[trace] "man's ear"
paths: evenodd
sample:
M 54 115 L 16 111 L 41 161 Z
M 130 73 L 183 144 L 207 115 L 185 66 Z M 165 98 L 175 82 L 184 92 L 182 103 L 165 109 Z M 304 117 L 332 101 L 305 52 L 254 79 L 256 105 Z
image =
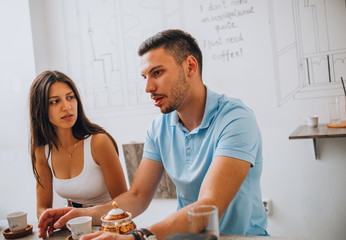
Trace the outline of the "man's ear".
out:
M 185 61 L 187 73 L 188 78 L 189 77 L 191 77 L 198 72 L 198 63 L 196 59 L 196 58 L 191 55 L 187 57 Z

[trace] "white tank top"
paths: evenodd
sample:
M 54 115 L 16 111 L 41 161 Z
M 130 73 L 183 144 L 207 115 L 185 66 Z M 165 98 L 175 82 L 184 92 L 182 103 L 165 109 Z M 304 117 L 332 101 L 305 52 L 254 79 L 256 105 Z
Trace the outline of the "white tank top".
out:
M 92 157 L 91 150 L 91 136 L 84 140 L 84 166 L 82 172 L 77 176 L 73 178 L 69 179 L 58 179 L 55 175 L 52 167 L 51 156 L 48 145 L 45 146 L 46 157 L 49 156 L 48 161 L 52 174 L 53 178 L 53 185 L 55 190 L 57 194 L 63 198 L 67 198 L 74 202 L 81 204 L 93 205 L 97 205 L 102 204 L 108 202 L 112 200 L 107 188 L 103 174 L 100 166 L 96 164 Z

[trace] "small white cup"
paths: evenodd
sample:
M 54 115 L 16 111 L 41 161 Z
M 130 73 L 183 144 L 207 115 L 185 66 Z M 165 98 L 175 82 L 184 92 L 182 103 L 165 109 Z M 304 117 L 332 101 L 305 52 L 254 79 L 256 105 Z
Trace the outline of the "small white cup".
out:
M 21 231 L 26 229 L 27 225 L 27 213 L 25 212 L 15 212 L 7 215 L 8 225 L 9 223 L 9 228 L 11 232 L 16 232 Z
M 66 223 L 67 228 L 71 231 L 72 238 L 75 240 L 75 239 L 79 239 L 82 235 L 87 234 L 92 232 L 92 217 L 88 216 L 82 216 L 84 217 L 80 217 L 74 218 L 70 220 Z
M 318 116 L 316 115 L 312 116 L 309 116 L 307 119 L 307 125 L 311 127 L 318 127 Z

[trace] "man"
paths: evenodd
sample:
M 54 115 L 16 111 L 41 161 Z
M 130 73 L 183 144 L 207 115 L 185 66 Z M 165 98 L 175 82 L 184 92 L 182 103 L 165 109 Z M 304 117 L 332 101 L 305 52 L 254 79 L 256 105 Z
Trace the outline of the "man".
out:
M 260 183 L 260 178 L 262 167 L 262 147 L 261 136 L 253 112 L 249 109 L 238 99 L 233 99 L 214 93 L 205 86 L 202 81 L 202 54 L 195 39 L 185 32 L 178 30 L 165 30 L 146 40 L 140 47 L 138 52 L 141 59 L 141 73 L 147 82 L 145 91 L 150 93 L 156 107 L 160 108 L 162 114 L 155 119 L 147 132 L 143 157 L 130 190 L 114 199 L 122 209 L 132 213 L 134 217 L 142 213 L 151 202 L 164 170 L 166 171 L 176 185 L 178 198 L 178 211 L 157 224 L 150 226 L 147 230 L 155 235 L 157 239 L 162 239 L 174 232 L 189 232 L 187 210 L 193 206 L 209 204 L 217 206 L 219 213 L 221 234 L 267 235 L 266 229 L 267 217 L 261 200 Z M 47 229 L 51 235 L 54 229 L 63 227 L 68 220 L 77 216 L 86 215 L 92 216 L 94 224 L 100 224 L 100 217 L 111 209 L 111 203 L 90 208 L 82 209 L 63 208 L 48 210 L 39 219 L 40 237 L 45 237 Z M 145 235 L 150 235 L 142 231 L 126 235 L 119 235 L 98 232 L 85 236 L 81 239 L 91 239 L 97 236 L 104 239 L 139 239 Z

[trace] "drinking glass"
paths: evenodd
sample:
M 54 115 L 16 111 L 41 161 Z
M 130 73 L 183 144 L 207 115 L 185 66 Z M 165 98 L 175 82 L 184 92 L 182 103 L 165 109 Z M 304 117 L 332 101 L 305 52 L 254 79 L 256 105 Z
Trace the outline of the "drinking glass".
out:
M 212 235 L 216 236 L 217 239 L 219 239 L 219 228 L 218 209 L 216 206 L 212 205 L 198 205 L 200 206 L 193 207 L 188 210 L 188 216 L 189 222 L 190 232 L 194 233 Z
M 329 112 L 330 124 L 340 124 L 341 122 L 341 117 L 340 104 L 339 99 L 340 98 L 336 97 L 332 99 L 334 100 L 328 104 L 329 108 Z

